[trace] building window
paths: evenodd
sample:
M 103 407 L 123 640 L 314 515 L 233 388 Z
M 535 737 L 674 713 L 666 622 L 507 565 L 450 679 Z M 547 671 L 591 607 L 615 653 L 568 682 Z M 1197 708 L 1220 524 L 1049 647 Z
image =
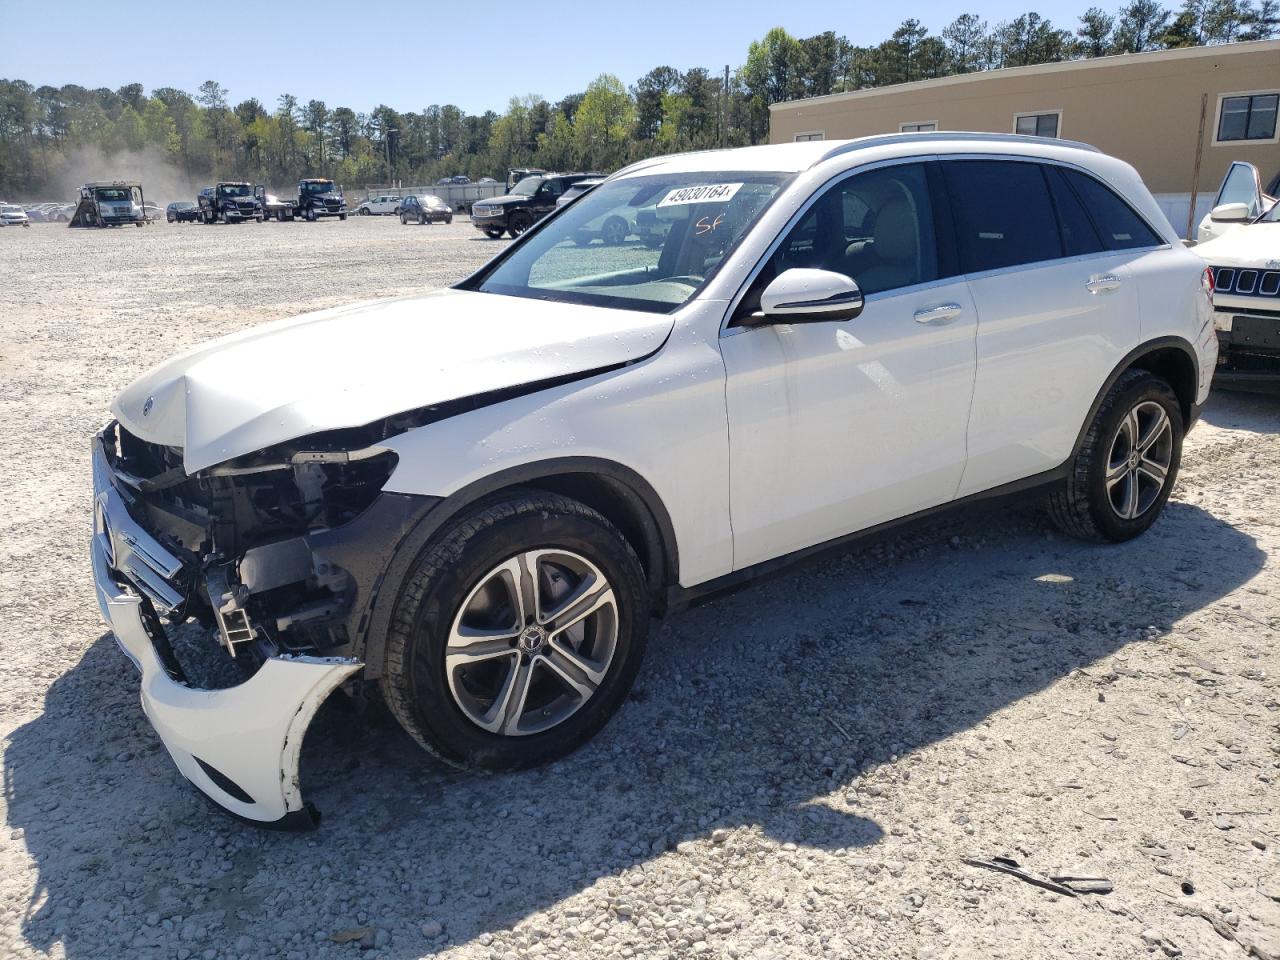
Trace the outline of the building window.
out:
M 1016 114 L 1014 132 L 1022 135 L 1055 138 L 1059 136 L 1061 111 Z
M 907 133 L 932 132 L 937 130 L 937 126 L 936 122 L 918 122 L 904 123 L 900 125 L 900 132 Z
M 1277 130 L 1277 111 L 1280 104 L 1280 93 L 1273 92 L 1223 96 L 1220 101 L 1216 142 L 1257 141 L 1275 141 Z
M 825 138 L 825 131 L 810 131 L 796 134 L 794 138 L 794 142 L 801 142 L 820 141 Z

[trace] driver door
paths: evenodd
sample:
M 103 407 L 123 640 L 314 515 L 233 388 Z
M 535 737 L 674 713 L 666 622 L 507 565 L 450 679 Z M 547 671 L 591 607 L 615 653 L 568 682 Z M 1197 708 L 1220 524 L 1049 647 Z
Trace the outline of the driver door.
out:
M 956 270 L 948 220 L 934 217 L 941 200 L 934 161 L 916 161 L 855 173 L 825 190 L 778 245 L 735 312 L 720 341 L 726 369 L 730 456 L 730 502 L 736 570 L 944 503 L 954 498 L 965 466 L 967 428 L 975 378 L 977 317 L 967 284 Z M 862 314 L 852 320 L 799 323 L 753 322 L 763 287 L 783 270 L 795 267 L 828 269 L 853 277 L 867 297 Z

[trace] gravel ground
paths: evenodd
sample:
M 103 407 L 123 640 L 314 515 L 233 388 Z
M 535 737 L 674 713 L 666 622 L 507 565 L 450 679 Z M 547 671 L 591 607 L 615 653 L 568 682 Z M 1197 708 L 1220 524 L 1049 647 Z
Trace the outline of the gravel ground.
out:
M 1148 535 L 1120 548 L 1083 545 L 1051 534 L 1035 506 L 973 511 L 739 592 L 671 619 L 657 630 L 634 697 L 595 742 L 553 767 L 510 776 L 468 776 L 437 767 L 377 707 L 357 716 L 336 699 L 318 717 L 304 752 L 304 784 L 327 817 L 318 833 L 280 836 L 248 828 L 216 813 L 182 782 L 138 708 L 136 678 L 98 619 L 85 557 L 90 518 L 87 443 L 114 392 L 145 367 L 186 345 L 261 321 L 358 298 L 412 292 L 462 277 L 498 248 L 466 224 L 408 228 L 381 218 L 322 223 L 72 231 L 50 225 L 0 232 L 0 640 L 5 829 L 0 836 L 0 955 L 86 958 L 587 957 L 1111 958 L 1280 956 L 1280 701 L 1276 639 L 1280 626 L 1280 403 L 1218 394 L 1187 443 L 1182 476 L 1167 513 Z M 1069 898 L 961 861 L 1011 856 L 1033 872 L 1107 877 L 1114 893 Z

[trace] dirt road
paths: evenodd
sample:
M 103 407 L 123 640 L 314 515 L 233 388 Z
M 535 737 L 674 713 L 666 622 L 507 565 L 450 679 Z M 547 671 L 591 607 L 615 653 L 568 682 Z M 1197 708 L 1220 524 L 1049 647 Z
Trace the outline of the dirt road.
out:
M 90 522 L 88 440 L 116 391 L 144 368 L 182 347 L 250 324 L 358 298 L 406 293 L 459 279 L 498 248 L 465 223 L 415 228 L 378 218 L 325 223 L 71 231 L 43 225 L 0 233 L 0 713 L 5 785 L 0 853 L 0 955 L 121 958 L 512 957 L 951 958 L 1280 956 L 1280 653 L 1280 403 L 1217 395 L 1187 444 L 1182 477 L 1167 513 L 1146 537 L 1120 547 L 1087 546 L 1052 534 L 1035 506 L 980 509 L 747 589 L 669 620 L 657 632 L 633 699 L 591 745 L 552 767 L 512 776 L 467 776 L 438 768 L 380 711 L 358 716 L 331 702 L 313 727 L 304 752 L 304 782 L 326 819 L 313 835 L 271 835 L 218 815 L 183 783 L 139 710 L 135 675 L 99 622 L 85 554 Z M 1106 877 L 1114 893 L 1069 898 L 963 861 L 1010 856 L 1035 873 Z

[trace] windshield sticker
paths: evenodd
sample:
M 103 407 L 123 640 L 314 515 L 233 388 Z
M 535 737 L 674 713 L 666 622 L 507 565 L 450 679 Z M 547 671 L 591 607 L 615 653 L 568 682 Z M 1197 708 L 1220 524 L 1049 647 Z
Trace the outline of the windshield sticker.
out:
M 657 204 L 658 208 L 680 205 L 714 202 L 726 202 L 732 198 L 744 184 L 741 183 L 695 185 L 673 189 Z

